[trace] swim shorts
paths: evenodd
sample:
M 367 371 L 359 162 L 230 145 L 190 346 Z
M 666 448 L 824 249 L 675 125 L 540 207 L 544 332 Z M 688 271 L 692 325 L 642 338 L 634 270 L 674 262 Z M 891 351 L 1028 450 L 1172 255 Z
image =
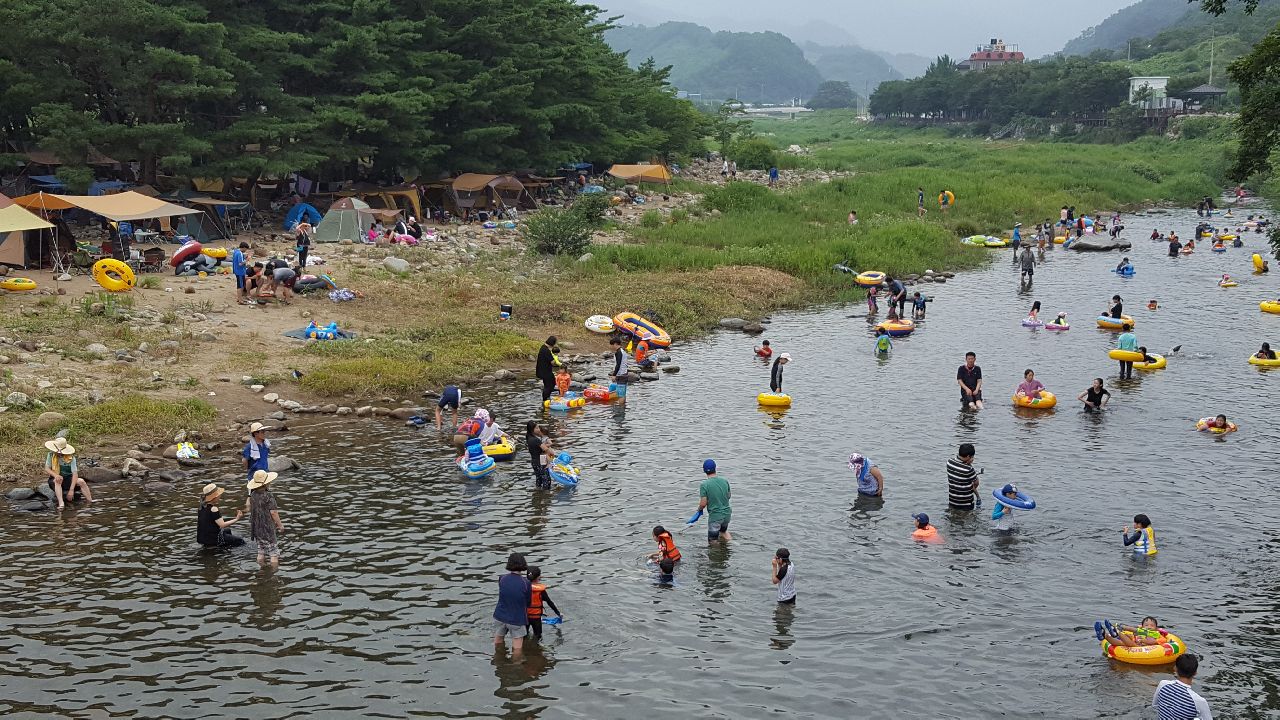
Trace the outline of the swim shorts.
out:
M 508 633 L 514 638 L 523 638 L 527 631 L 527 623 L 522 623 L 517 625 L 495 620 L 494 625 L 494 631 L 495 637 L 505 637 Z
M 629 384 L 624 382 L 625 383 L 615 383 L 615 391 L 617 395 L 620 399 L 626 398 Z
M 979 390 L 971 396 L 967 396 L 963 390 L 961 390 L 961 399 L 962 405 L 971 402 L 983 401 L 982 390 Z
M 718 539 L 721 533 L 729 531 L 728 530 L 730 520 L 725 520 L 721 521 L 709 521 L 708 528 L 708 540 L 714 540 Z
M 438 402 L 438 407 L 443 408 L 448 408 L 456 410 L 460 407 L 461 397 L 460 389 L 456 386 L 452 385 L 448 385 L 444 389 Z
M 235 275 L 236 281 L 236 286 L 237 290 L 246 289 L 246 275 Z
M 267 556 L 273 558 L 278 558 L 280 554 L 277 542 L 270 542 L 259 540 L 257 542 L 258 554 Z

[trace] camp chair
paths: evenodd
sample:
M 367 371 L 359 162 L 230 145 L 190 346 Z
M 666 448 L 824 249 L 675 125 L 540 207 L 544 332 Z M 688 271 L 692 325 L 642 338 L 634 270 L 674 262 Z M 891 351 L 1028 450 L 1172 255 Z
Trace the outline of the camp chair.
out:
M 65 255 L 66 266 L 63 271 L 73 275 L 87 275 L 91 274 L 91 268 L 95 261 L 94 257 L 87 251 L 82 249 L 78 249 Z
M 142 250 L 142 261 L 140 265 L 140 271 L 156 273 L 163 271 L 167 256 L 163 248 L 155 247 Z

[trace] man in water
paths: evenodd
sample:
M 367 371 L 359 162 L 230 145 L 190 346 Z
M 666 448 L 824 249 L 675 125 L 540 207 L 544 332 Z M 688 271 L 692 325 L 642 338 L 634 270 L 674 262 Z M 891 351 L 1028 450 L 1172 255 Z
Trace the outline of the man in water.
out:
M 951 508 L 963 510 L 973 510 L 976 502 L 976 492 L 979 485 L 978 472 L 971 466 L 975 455 L 975 447 L 969 443 L 963 443 L 958 450 L 958 455 L 947 462 L 946 469 L 948 481 L 948 501 Z
M 957 373 L 957 384 L 961 387 L 962 395 L 962 409 L 967 409 L 971 403 L 974 408 L 979 410 L 983 408 L 982 395 L 982 372 L 980 366 L 976 366 L 976 354 L 971 351 L 966 353 L 965 364 L 959 367 Z
M 708 517 L 708 543 L 722 539 L 727 542 L 732 539 L 728 531 L 728 527 L 731 519 L 731 509 L 730 505 L 731 489 L 728 481 L 718 476 L 716 472 L 717 468 L 715 461 L 707 458 L 703 464 L 703 470 L 706 476 L 699 488 L 700 501 L 698 513 L 706 512 Z
M 1200 720 L 1212 720 L 1211 710 L 1206 700 L 1190 688 L 1198 671 L 1198 657 L 1193 654 L 1184 654 L 1175 661 L 1175 680 L 1161 680 L 1153 698 L 1153 706 L 1160 718 L 1196 718 Z
M 1016 260 L 1022 243 L 1021 230 L 1022 223 L 1016 223 L 1013 230 L 1011 243 L 1015 260 Z
M 1171 234 L 1168 247 L 1168 257 L 1176 257 L 1179 255 L 1182 248 L 1182 244 L 1176 236 Z
M 1030 283 L 1033 279 L 1036 260 L 1030 246 L 1023 247 L 1019 260 L 1021 269 L 1021 278 Z

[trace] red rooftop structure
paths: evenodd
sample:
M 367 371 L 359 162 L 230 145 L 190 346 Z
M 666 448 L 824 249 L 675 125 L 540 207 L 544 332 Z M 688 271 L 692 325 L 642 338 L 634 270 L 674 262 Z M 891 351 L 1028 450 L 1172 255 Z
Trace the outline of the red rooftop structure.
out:
M 988 44 L 979 46 L 976 51 L 971 54 L 968 60 L 960 62 L 956 67 L 961 71 L 980 71 L 990 67 L 995 67 L 1013 63 L 1021 63 L 1025 61 L 1025 55 L 1018 50 L 1016 45 L 1006 45 L 1002 39 L 992 38 Z

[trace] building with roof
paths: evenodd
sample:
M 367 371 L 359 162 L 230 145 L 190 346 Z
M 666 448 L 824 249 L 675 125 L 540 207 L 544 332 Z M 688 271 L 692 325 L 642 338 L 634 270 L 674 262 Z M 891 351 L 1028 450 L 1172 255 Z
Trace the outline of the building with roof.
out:
M 977 47 L 967 60 L 958 63 L 957 69 L 963 72 L 984 70 L 991 67 L 996 67 L 1014 63 L 1021 63 L 1025 61 L 1025 55 L 1019 51 L 1017 45 L 1007 45 L 1002 39 L 992 38 L 989 43 Z

